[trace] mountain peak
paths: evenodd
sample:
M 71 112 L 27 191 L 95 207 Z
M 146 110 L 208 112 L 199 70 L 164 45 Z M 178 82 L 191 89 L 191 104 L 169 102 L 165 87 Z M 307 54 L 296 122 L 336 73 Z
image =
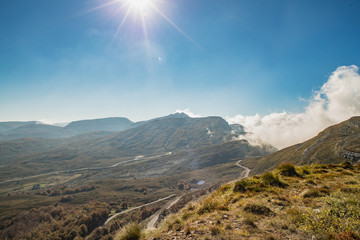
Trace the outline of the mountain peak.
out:
M 171 114 L 166 117 L 170 118 L 189 118 L 189 117 L 186 113 L 182 112 L 178 112 Z

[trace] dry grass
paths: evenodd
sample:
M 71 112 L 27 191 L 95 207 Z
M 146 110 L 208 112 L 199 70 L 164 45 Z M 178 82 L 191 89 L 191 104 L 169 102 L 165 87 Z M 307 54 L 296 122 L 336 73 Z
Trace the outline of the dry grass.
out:
M 280 174 L 278 169 L 260 176 L 255 176 L 240 180 L 229 186 L 223 186 L 205 198 L 190 205 L 166 220 L 168 225 L 174 225 L 178 227 L 170 229 L 161 223 L 156 236 L 160 239 L 169 240 L 175 237 L 179 239 L 283 239 L 285 235 L 287 239 L 310 239 L 313 235 L 317 238 L 326 237 L 330 239 L 358 239 L 350 236 L 360 236 L 360 228 L 356 229 L 358 222 L 355 217 L 359 217 L 356 212 L 360 207 L 355 198 L 360 193 L 360 171 L 342 164 L 329 166 L 320 164 L 310 166 L 296 167 L 296 174 L 284 175 Z M 341 212 L 343 202 L 338 202 L 337 193 L 346 198 L 346 206 L 351 206 L 352 216 L 322 215 L 316 215 L 324 210 L 330 212 L 335 210 Z M 319 218 L 328 221 L 329 225 L 325 226 L 327 230 L 321 230 L 320 225 L 315 226 L 312 221 Z M 341 221 L 352 226 L 351 230 L 340 227 Z M 352 174 L 344 174 L 337 172 L 340 168 Z M 330 231 L 331 227 L 338 227 L 339 231 Z M 152 239 L 153 235 L 149 234 L 145 239 Z M 309 228 L 311 223 L 314 228 Z M 181 218 L 181 222 L 175 220 Z

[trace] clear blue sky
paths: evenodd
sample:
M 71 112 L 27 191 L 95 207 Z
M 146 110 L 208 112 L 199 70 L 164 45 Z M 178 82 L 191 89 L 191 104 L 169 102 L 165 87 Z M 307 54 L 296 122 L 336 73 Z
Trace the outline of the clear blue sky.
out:
M 186 108 L 202 115 L 232 116 L 238 114 L 251 115 L 256 113 L 265 114 L 284 110 L 292 112 L 302 111 L 305 104 L 298 98 L 308 98 L 327 80 L 331 72 L 341 65 L 360 64 L 360 1 L 356 0 L 282 0 L 227 0 L 223 1 L 207 0 L 149 0 L 163 15 L 149 5 L 144 9 L 144 14 L 132 10 L 117 35 L 117 29 L 124 17 L 128 8 L 124 1 L 119 1 L 94 11 L 88 11 L 111 0 L 21 0 L 11 1 L 0 0 L 0 121 L 19 120 L 36 120 L 47 119 L 56 123 L 80 119 L 123 116 L 136 121 L 164 115 Z M 147 36 L 144 32 L 145 23 Z

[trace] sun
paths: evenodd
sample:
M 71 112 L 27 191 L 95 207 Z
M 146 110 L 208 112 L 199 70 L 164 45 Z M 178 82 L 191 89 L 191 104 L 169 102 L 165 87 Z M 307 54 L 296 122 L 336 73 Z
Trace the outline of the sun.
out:
M 151 0 L 127 0 L 127 4 L 132 8 L 136 9 L 137 10 L 147 10 L 151 5 Z
M 131 25 L 135 28 L 139 26 L 142 28 L 144 35 L 146 41 L 148 41 L 148 25 L 150 25 L 156 20 L 155 15 L 159 16 L 166 21 L 181 34 L 196 45 L 199 45 L 195 42 L 166 15 L 163 8 L 159 5 L 165 6 L 168 0 L 95 0 L 103 3 L 98 5 L 93 8 L 86 11 L 85 13 L 89 13 L 103 8 L 112 8 L 116 10 L 111 15 L 111 17 L 120 16 L 120 22 L 114 35 L 112 41 L 114 41 L 127 21 L 132 21 L 137 24 Z

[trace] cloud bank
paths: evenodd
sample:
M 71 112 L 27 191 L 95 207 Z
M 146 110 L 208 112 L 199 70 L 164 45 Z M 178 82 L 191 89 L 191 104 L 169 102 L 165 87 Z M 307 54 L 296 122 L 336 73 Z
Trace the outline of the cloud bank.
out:
M 326 83 L 313 95 L 303 113 L 287 113 L 289 112 L 273 113 L 268 115 L 262 116 L 258 114 L 250 116 L 237 115 L 233 117 L 227 117 L 226 120 L 230 123 L 237 123 L 243 125 L 246 131 L 250 132 L 261 140 L 274 146 L 280 149 L 309 139 L 314 136 L 327 127 L 345 120 L 353 116 L 360 115 L 360 80 L 359 69 L 356 65 L 338 67 L 331 75 Z

